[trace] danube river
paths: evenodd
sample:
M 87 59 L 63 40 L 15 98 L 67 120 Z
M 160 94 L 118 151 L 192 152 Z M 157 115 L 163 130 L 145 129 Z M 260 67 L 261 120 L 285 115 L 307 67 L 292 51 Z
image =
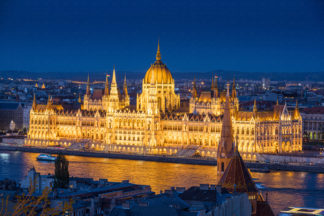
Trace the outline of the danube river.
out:
M 217 180 L 216 175 L 216 166 L 192 165 L 168 163 L 114 159 L 84 157 L 76 156 L 66 156 L 70 163 L 69 170 L 71 176 L 98 178 L 106 178 L 110 181 L 119 181 L 128 179 L 131 183 L 150 185 L 153 191 L 158 193 L 162 190 L 168 189 L 173 186 L 189 187 L 194 185 L 205 184 L 216 184 Z M 259 186 L 263 187 L 263 194 L 268 193 L 268 199 L 276 213 L 280 210 L 290 206 L 324 207 L 324 174 L 319 174 L 300 172 L 295 172 L 277 171 L 269 173 L 252 173 L 253 177 Z M 37 153 L 9 152 L 0 152 L 0 179 L 7 178 L 14 179 L 19 181 L 26 175 L 28 170 L 34 166 L 39 173 L 43 174 L 54 173 L 54 163 L 40 162 L 36 161 Z

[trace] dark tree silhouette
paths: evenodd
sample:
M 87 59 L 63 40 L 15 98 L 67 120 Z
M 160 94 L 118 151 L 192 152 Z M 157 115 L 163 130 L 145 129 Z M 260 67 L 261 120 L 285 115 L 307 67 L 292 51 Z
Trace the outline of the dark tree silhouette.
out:
M 55 162 L 55 169 L 54 184 L 54 188 L 68 188 L 69 182 L 69 173 L 68 169 L 69 163 L 68 161 L 62 153 L 59 153 L 59 154 Z

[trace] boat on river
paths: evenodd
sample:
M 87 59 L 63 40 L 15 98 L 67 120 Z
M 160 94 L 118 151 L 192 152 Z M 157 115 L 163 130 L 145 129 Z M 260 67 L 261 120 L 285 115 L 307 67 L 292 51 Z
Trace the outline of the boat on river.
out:
M 49 154 L 40 154 L 39 156 L 38 154 L 37 160 L 40 161 L 44 161 L 55 162 L 55 161 L 57 157 L 53 156 Z
M 250 171 L 253 172 L 265 173 L 269 173 L 270 171 L 271 170 L 267 167 L 263 167 L 261 168 L 250 168 Z
M 298 207 L 290 207 L 285 210 L 280 212 L 278 216 L 312 216 L 310 215 L 317 216 L 324 216 L 324 209 L 322 208 L 316 208 Z

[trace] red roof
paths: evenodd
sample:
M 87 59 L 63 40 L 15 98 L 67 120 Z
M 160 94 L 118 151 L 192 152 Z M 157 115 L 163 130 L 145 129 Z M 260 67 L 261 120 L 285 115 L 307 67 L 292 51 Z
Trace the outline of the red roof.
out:
M 230 192 L 245 192 L 249 193 L 254 192 L 258 192 L 258 191 L 252 178 L 248 170 L 245 165 L 243 160 L 237 150 L 235 150 L 234 155 L 224 173 L 218 184 L 225 188 Z
M 304 108 L 302 111 L 302 113 L 311 114 L 324 114 L 324 108 L 323 106 L 321 107 L 316 107 L 308 108 Z

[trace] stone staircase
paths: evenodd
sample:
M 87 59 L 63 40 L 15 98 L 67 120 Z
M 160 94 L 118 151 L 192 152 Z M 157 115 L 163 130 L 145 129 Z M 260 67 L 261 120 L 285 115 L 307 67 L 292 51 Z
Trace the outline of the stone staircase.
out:
M 199 148 L 199 146 L 198 146 L 191 145 L 187 146 L 181 149 L 180 148 L 176 154 L 177 157 L 192 157 L 196 152 Z

